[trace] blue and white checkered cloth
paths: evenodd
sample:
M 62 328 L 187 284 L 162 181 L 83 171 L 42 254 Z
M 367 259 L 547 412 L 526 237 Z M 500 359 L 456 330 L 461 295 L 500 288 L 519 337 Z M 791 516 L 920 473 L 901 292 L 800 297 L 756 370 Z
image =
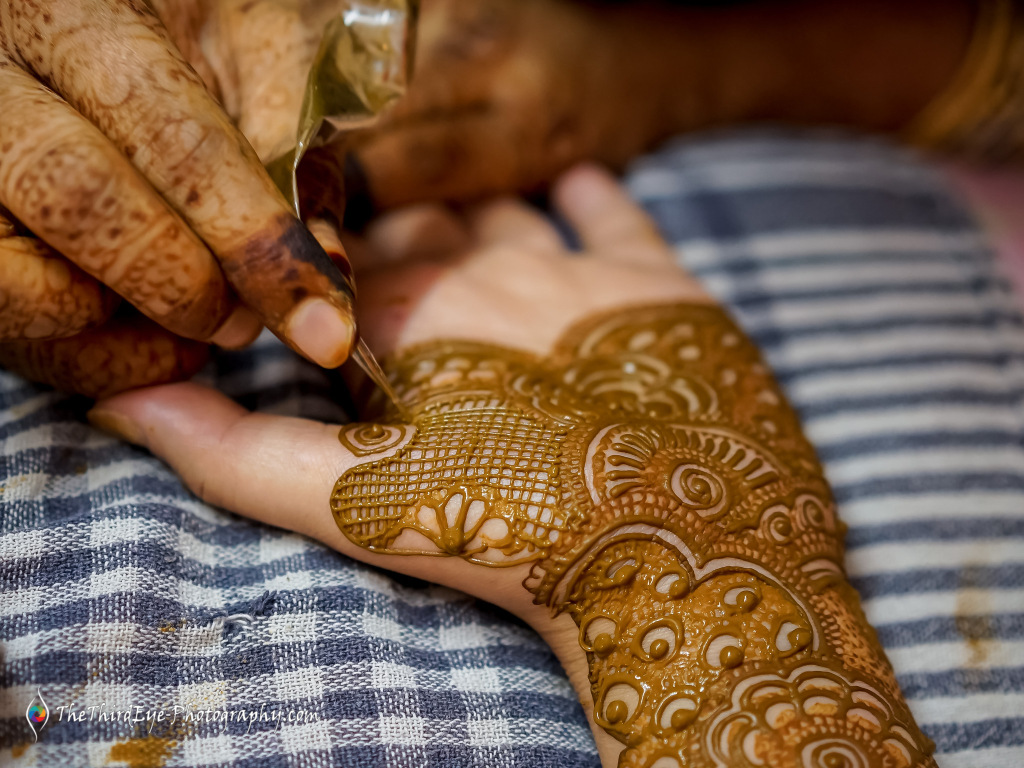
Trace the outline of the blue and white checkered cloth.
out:
M 362 566 L 301 537 L 264 527 L 203 505 L 157 459 L 92 431 L 81 419 L 87 404 L 0 374 L 0 764 L 44 766 L 413 766 L 538 768 L 599 765 L 586 720 L 556 659 L 536 635 L 508 615 L 468 597 Z M 936 741 L 942 768 L 1018 768 L 1024 764 L 1024 327 L 1007 286 L 996 276 L 985 240 L 937 173 L 899 150 L 871 142 L 823 136 L 797 138 L 764 133 L 717 136 L 673 144 L 635 166 L 629 185 L 679 250 L 680 260 L 720 298 L 764 349 L 820 452 L 849 528 L 847 564 L 922 728 Z M 267 338 L 249 352 L 221 355 L 210 377 L 249 408 L 340 420 L 328 379 Z M 51 712 L 36 744 L 25 711 L 38 694 Z M 147 724 L 146 712 L 177 718 Z M 125 709 L 143 722 L 124 723 Z

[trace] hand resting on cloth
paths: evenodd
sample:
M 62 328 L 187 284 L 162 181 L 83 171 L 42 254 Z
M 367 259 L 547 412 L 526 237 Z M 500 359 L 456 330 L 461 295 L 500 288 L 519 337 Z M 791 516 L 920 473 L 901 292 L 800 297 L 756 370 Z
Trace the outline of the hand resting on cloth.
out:
M 931 744 L 913 722 L 882 650 L 842 569 L 842 528 L 813 450 L 755 348 L 694 282 L 674 266 L 667 245 L 609 177 L 593 168 L 578 168 L 556 185 L 555 202 L 582 239 L 583 254 L 572 254 L 541 215 L 509 199 L 474 210 L 463 221 L 434 207 L 396 212 L 367 233 L 383 267 L 364 278 L 360 309 L 369 342 L 389 357 L 386 366 L 411 423 L 390 419 L 343 426 L 249 413 L 223 396 L 193 384 L 176 384 L 120 395 L 97 404 L 92 421 L 164 457 L 200 497 L 241 514 L 305 534 L 357 559 L 468 591 L 516 613 L 538 630 L 560 657 L 590 718 L 604 765 L 625 767 L 746 766 L 845 768 L 932 766 Z

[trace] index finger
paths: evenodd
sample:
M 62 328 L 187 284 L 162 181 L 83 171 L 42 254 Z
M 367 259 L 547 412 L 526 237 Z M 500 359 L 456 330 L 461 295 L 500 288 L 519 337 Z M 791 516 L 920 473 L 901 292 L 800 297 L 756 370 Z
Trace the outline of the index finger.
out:
M 595 255 L 627 263 L 641 263 L 651 266 L 664 266 L 673 263 L 672 252 L 659 233 L 653 220 L 633 201 L 611 174 L 598 166 L 584 163 L 568 171 L 556 182 L 552 194 L 557 208 L 575 229 L 585 247 Z
M 236 291 L 270 329 L 302 354 L 327 367 L 337 366 L 346 358 L 354 337 L 350 291 L 344 277 L 294 214 L 261 165 L 254 152 L 168 38 L 158 20 L 141 4 L 111 0 L 63 1 L 43 4 L 5 3 L 12 56 L 52 86 L 82 114 L 101 129 L 212 250 Z

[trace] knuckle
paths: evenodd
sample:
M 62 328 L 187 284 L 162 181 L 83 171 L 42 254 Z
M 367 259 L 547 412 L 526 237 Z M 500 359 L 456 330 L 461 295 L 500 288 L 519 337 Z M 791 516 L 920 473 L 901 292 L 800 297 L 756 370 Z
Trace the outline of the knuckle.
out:
M 20 237 L 0 240 L 0 338 L 45 339 L 73 335 L 105 318 L 105 301 L 101 290 L 97 284 L 38 241 Z
M 190 338 L 207 338 L 222 322 L 230 308 L 221 275 L 212 264 L 198 264 L 187 258 L 183 258 L 180 249 L 158 247 L 154 248 L 154 258 L 140 259 L 129 264 L 118 280 L 118 289 L 126 298 L 152 318 L 174 332 Z
M 144 143 L 150 151 L 163 158 L 169 167 L 176 167 L 202 161 L 211 150 L 213 132 L 211 128 L 192 118 L 184 117 L 165 122 L 156 127 Z
M 192 114 L 169 118 L 162 118 L 158 124 L 142 127 L 133 144 L 133 158 L 136 164 L 147 169 L 147 174 L 156 178 L 158 188 L 167 190 L 190 184 L 208 174 L 211 170 L 239 153 L 239 146 L 228 129 L 214 120 L 198 118 Z M 196 201 L 186 199 L 189 204 Z
M 49 144 L 27 158 L 7 181 L 12 207 L 18 207 L 19 218 L 31 222 L 35 231 L 43 237 L 56 236 L 65 241 L 74 241 L 88 232 L 93 226 L 97 213 L 113 206 L 116 202 L 112 189 L 115 173 L 102 150 L 93 143 L 80 137 L 70 137 Z

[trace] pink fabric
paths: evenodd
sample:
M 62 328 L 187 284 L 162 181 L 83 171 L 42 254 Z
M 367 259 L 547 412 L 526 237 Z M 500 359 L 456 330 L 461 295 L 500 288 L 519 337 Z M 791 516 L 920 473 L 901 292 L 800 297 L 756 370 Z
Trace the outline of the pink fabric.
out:
M 1015 286 L 1018 297 L 1024 305 L 1024 172 L 993 171 L 962 167 L 951 167 L 947 170 L 955 184 L 963 191 L 991 238 L 1004 272 Z

